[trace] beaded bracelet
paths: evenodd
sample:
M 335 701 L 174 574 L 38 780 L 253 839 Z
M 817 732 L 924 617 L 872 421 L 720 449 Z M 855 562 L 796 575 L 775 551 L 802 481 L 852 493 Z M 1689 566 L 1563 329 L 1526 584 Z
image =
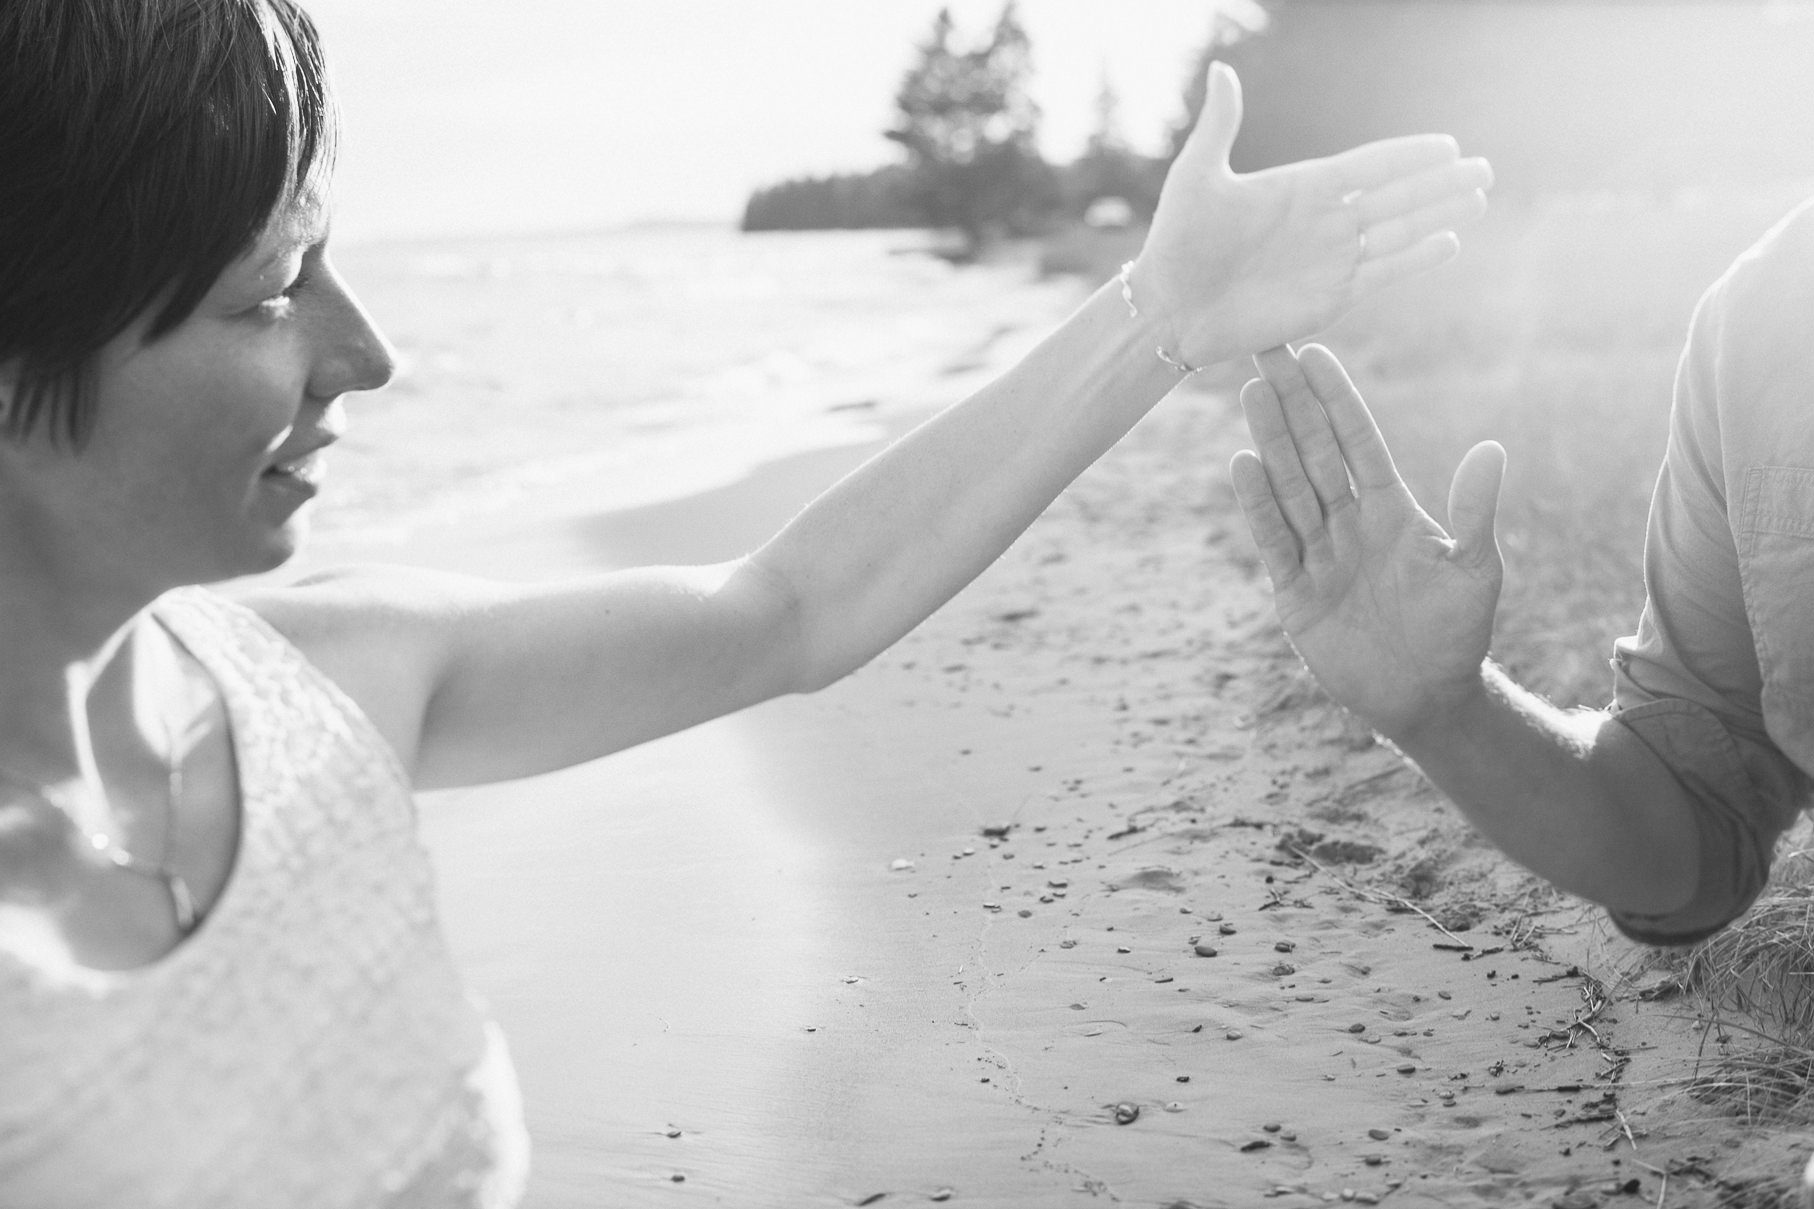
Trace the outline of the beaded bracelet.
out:
M 1135 263 L 1130 260 L 1122 265 L 1118 277 L 1121 287 L 1121 295 L 1129 310 L 1130 316 L 1136 319 L 1140 318 L 1140 312 L 1134 300 L 1131 279 L 1131 271 Z M 1186 376 L 1201 372 L 1205 367 L 1192 366 L 1166 351 L 1163 346 L 1156 346 L 1154 351 L 1161 361 L 1181 374 Z

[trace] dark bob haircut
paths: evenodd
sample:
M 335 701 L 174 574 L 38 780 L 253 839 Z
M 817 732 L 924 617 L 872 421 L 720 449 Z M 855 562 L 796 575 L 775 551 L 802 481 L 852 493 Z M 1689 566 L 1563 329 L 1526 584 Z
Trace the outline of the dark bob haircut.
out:
M 80 448 L 95 419 L 89 372 L 96 352 L 144 314 L 150 343 L 184 322 L 226 267 L 249 249 L 279 206 L 332 158 L 337 125 L 316 29 L 294 0 L 0 0 L 0 366 L 16 365 L 14 396 L 0 419 L 0 435 L 22 441 L 42 425 L 56 441 Z

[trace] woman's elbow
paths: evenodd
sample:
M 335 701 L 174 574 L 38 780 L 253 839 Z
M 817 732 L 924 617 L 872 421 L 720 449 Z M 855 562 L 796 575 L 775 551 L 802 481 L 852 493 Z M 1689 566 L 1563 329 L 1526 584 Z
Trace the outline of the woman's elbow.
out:
M 861 609 L 850 603 L 819 600 L 787 576 L 753 559 L 746 559 L 725 585 L 741 597 L 739 606 L 750 620 L 747 629 L 763 653 L 750 663 L 760 668 L 766 697 L 817 692 L 849 676 L 875 658 L 890 642 L 876 640 L 860 620 Z

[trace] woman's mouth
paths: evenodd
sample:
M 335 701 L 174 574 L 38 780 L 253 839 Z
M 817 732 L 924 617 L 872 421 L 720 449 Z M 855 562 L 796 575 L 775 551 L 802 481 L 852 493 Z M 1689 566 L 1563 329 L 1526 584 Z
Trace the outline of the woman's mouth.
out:
M 325 476 L 326 460 L 322 450 L 318 448 L 296 458 L 274 463 L 263 472 L 264 477 L 278 479 L 307 488 L 311 491 L 318 490 Z

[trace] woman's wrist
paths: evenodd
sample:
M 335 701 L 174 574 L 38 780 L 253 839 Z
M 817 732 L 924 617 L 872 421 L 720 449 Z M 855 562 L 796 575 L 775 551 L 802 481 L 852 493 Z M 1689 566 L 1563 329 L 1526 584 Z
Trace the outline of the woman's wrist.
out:
M 1117 280 L 1121 297 L 1130 319 L 1142 325 L 1158 360 L 1181 376 L 1190 376 L 1208 367 L 1210 361 L 1198 363 L 1189 360 L 1182 354 L 1181 331 L 1183 325 L 1176 320 L 1176 308 L 1165 304 L 1162 293 L 1156 288 L 1149 288 L 1152 275 L 1142 271 L 1137 259 L 1122 264 Z M 1136 285 L 1137 274 L 1142 284 Z

